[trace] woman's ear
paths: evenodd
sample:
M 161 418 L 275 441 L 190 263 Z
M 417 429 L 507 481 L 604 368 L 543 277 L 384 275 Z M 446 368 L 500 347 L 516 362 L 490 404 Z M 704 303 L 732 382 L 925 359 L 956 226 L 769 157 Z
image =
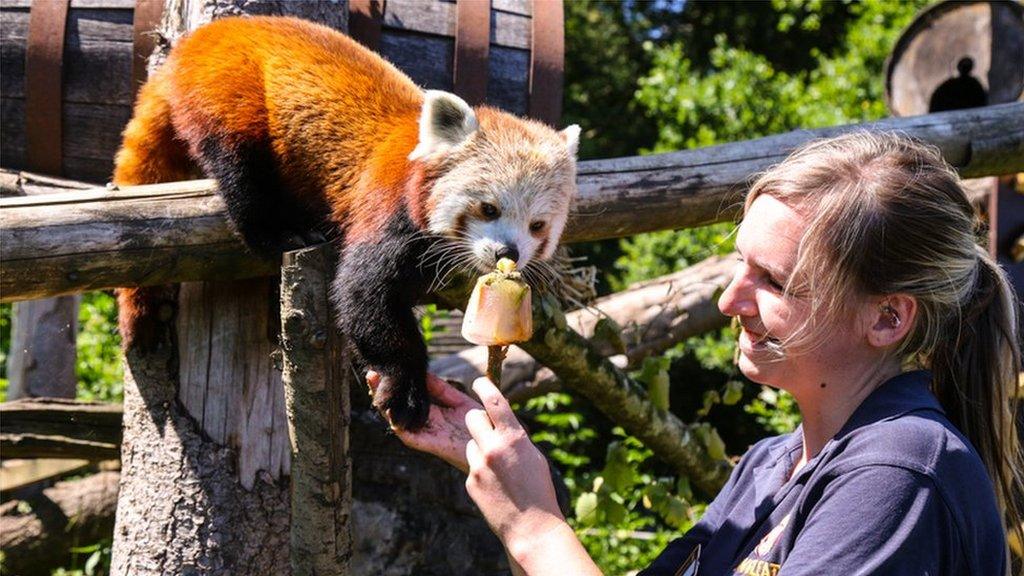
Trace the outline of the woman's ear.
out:
M 905 294 L 893 294 L 870 299 L 867 304 L 868 308 L 866 312 L 869 318 L 867 337 L 870 344 L 875 347 L 886 348 L 897 345 L 906 337 L 916 320 L 917 304 L 915 297 Z

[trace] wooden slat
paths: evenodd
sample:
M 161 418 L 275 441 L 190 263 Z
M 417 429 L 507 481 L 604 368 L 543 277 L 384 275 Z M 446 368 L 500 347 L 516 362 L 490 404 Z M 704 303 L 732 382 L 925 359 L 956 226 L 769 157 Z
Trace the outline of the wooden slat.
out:
M 348 26 L 351 37 L 371 50 L 378 50 L 380 46 L 383 15 L 382 0 L 349 0 L 349 19 Z
M 131 81 L 131 92 L 133 102 L 139 89 L 147 77 L 147 64 L 149 56 L 153 53 L 156 43 L 155 34 L 164 10 L 164 0 L 137 0 L 133 15 L 133 43 Z
M 27 102 L 25 107 L 26 159 L 29 168 L 36 171 L 57 175 L 61 173 L 63 54 L 69 0 L 52 0 L 34 4 L 30 14 L 26 53 L 26 94 Z
M 453 69 L 453 84 L 455 93 L 464 99 L 471 105 L 483 104 L 486 100 L 488 75 L 488 55 L 490 39 L 490 0 L 462 0 L 457 3 L 457 23 Z
M 564 16 L 562 0 L 533 0 L 532 39 L 531 61 L 529 79 L 529 115 L 553 126 L 557 126 L 561 116 L 564 62 Z

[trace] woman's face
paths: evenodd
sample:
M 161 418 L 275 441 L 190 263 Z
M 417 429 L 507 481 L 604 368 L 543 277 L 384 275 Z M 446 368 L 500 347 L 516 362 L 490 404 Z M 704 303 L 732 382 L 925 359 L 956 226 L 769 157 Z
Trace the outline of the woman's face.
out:
M 738 317 L 743 328 L 738 340 L 740 369 L 750 380 L 790 390 L 802 382 L 821 381 L 842 357 L 851 360 L 856 356 L 857 333 L 852 326 L 837 326 L 828 332 L 828 339 L 811 353 L 801 354 L 786 346 L 781 356 L 772 348 L 774 344 L 785 343 L 808 319 L 809 305 L 798 281 L 794 282 L 794 293 L 786 294 L 784 290 L 796 263 L 799 243 L 806 227 L 804 216 L 783 202 L 769 195 L 760 195 L 751 205 L 738 231 L 736 245 L 741 257 L 734 276 L 719 300 L 719 308 L 725 315 Z

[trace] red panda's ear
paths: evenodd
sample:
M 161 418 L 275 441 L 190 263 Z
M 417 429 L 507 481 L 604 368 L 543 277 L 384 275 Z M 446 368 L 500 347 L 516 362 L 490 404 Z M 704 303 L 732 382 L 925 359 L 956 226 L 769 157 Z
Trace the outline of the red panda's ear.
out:
M 419 120 L 419 138 L 417 146 L 409 156 L 409 160 L 425 159 L 444 152 L 466 141 L 478 128 L 478 122 L 472 109 L 464 100 L 453 94 L 443 91 L 427 90 Z
M 579 126 L 574 124 L 567 127 L 560 132 L 568 147 L 570 156 L 574 157 L 577 155 L 579 140 L 581 129 Z

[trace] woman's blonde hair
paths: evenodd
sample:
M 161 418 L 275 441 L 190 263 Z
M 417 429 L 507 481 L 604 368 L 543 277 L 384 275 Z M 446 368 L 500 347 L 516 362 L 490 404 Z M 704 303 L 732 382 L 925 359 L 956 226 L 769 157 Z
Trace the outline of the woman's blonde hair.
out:
M 979 453 L 990 476 L 1010 529 L 1024 542 L 1024 462 L 1015 424 L 1020 354 L 1016 297 L 1004 272 L 977 243 L 976 216 L 955 172 L 942 158 L 938 149 L 897 134 L 859 131 L 805 145 L 755 181 L 746 201 L 746 208 L 761 194 L 770 195 L 798 209 L 810 222 L 798 248 L 797 263 L 787 290 L 798 284 L 808 300 L 811 321 L 800 331 L 799 342 L 820 341 L 827 327 L 845 319 L 866 295 L 907 294 L 916 298 L 917 312 L 914 324 L 896 352 L 900 360 L 932 370 L 932 388 L 952 423 L 968 438 Z

